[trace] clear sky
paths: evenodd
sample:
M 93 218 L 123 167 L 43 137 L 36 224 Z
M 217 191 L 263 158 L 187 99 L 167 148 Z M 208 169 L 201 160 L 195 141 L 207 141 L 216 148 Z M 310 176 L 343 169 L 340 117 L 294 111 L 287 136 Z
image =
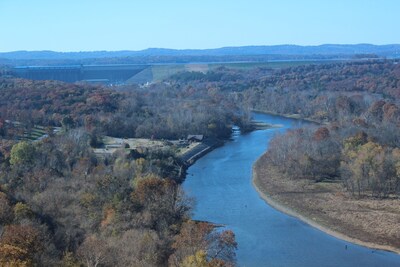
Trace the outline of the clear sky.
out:
M 361 43 L 384 44 L 400 43 L 400 0 L 228 0 L 74 0 L 0 0 L 0 51 L 31 50 L 76 51 L 109 50 L 138 50 L 155 47 L 183 49 L 188 48 L 215 48 L 228 46 L 289 44 L 314 45 L 330 43 L 350 44 Z

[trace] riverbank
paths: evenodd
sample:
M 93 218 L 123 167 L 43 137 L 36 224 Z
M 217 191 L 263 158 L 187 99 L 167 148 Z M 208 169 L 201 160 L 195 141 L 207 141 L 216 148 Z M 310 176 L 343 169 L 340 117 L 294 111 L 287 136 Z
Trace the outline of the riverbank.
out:
M 224 141 L 214 138 L 209 138 L 202 142 L 197 144 L 196 146 L 188 150 L 180 156 L 180 157 L 187 167 L 188 167 L 195 163 L 195 161 L 210 152 L 214 149 L 218 147 L 223 145 Z
M 199 143 L 195 146 L 191 147 L 181 154 L 180 157 L 187 167 L 191 166 L 193 164 L 200 158 L 207 154 L 216 148 L 224 145 L 227 140 L 223 140 L 215 138 L 206 138 L 204 141 Z M 264 130 L 274 128 L 281 128 L 283 125 L 272 124 L 264 122 L 253 120 L 252 123 L 252 127 L 250 131 L 241 132 L 239 128 L 232 130 L 232 134 L 245 133 L 258 130 Z
M 309 118 L 305 118 L 303 117 L 299 114 L 282 114 L 274 112 L 261 110 L 253 109 L 252 108 L 252 112 L 258 112 L 256 113 L 266 114 L 270 115 L 283 117 L 291 119 L 300 120 L 317 124 L 328 124 L 327 120 L 323 122 L 319 121 Z
M 261 197 L 270 205 L 274 208 L 287 214 L 298 218 L 304 222 L 330 235 L 347 241 L 374 249 L 386 250 L 400 254 L 400 199 L 386 199 L 382 200 L 366 199 L 353 199 L 341 190 L 341 184 L 323 183 L 316 183 L 306 180 L 290 180 L 281 173 L 274 166 L 268 166 L 265 154 L 257 160 L 253 166 L 253 184 Z

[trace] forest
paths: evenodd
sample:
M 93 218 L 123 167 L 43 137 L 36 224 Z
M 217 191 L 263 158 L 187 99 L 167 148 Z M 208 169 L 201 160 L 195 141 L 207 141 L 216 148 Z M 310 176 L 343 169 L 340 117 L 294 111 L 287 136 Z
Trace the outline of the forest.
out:
M 340 180 L 348 191 L 357 196 L 389 197 L 400 193 L 400 133 L 399 129 L 400 123 L 400 68 L 396 62 L 384 61 L 382 62 L 370 62 L 330 65 L 317 68 L 310 66 L 283 70 L 279 72 L 281 78 L 277 80 L 273 76 L 264 79 L 261 83 L 262 88 L 272 88 L 268 91 L 256 88 L 246 92 L 245 101 L 251 101 L 253 108 L 284 114 L 299 114 L 301 117 L 325 124 L 314 130 L 307 129 L 291 131 L 274 139 L 267 154 L 271 162 L 294 179 L 303 178 L 319 181 L 328 180 Z M 280 100 L 286 95 L 285 100 Z
M 0 202 L 0 266 L 7 266 L 199 266 L 232 266 L 235 261 L 236 240 L 232 231 L 220 229 L 207 222 L 196 222 L 189 220 L 194 201 L 186 197 L 180 186 L 183 177 L 180 173 L 183 164 L 173 151 L 166 149 L 155 149 L 140 153 L 127 153 L 122 149 L 110 157 L 103 158 L 93 153 L 93 147 L 101 145 L 102 136 L 107 135 L 118 137 L 141 137 L 163 139 L 177 139 L 193 133 L 206 135 L 211 138 L 225 139 L 229 137 L 232 123 L 245 125 L 250 120 L 233 101 L 209 89 L 198 90 L 191 87 L 173 87 L 165 83 L 155 85 L 145 89 L 130 86 L 113 88 L 83 84 L 69 84 L 52 81 L 33 81 L 10 78 L 0 79 Z M 48 137 L 33 142 L 23 139 L 24 134 L 38 125 L 46 129 Z M 51 130 L 57 126 L 63 129 L 56 134 Z
M 82 127 L 94 134 L 99 133 L 119 137 L 153 137 L 159 139 L 175 139 L 191 134 L 201 133 L 211 137 L 226 138 L 230 136 L 230 127 L 232 122 L 245 125 L 249 123 L 249 114 L 245 112 L 229 97 L 211 87 L 201 88 L 190 86 L 171 85 L 167 83 L 158 83 L 146 88 L 139 88 L 135 86 L 124 86 L 112 88 L 82 84 L 70 84 L 53 81 L 36 81 L 17 79 L 1 79 L 0 84 L 2 95 L 0 101 L 0 118 L 19 122 L 28 128 L 35 125 L 73 127 L 73 128 Z M 3 125 L 2 131 L 7 132 Z
M 33 81 L 14 78 L 5 74 L 0 80 L 0 265 L 11 266 L 234 266 L 237 245 L 233 231 L 221 229 L 207 222 L 197 222 L 190 219 L 194 201 L 186 196 L 180 186 L 184 178 L 178 174 L 182 163 L 175 153 L 169 150 L 151 150 L 141 154 L 127 153 L 120 149 L 110 157 L 102 158 L 93 154 L 93 147 L 101 146 L 102 136 L 166 139 L 178 139 L 192 133 L 225 140 L 230 137 L 232 125 L 238 125 L 245 131 L 251 130 L 251 111 L 256 110 L 284 115 L 293 115 L 320 123 L 315 127 L 293 130 L 274 138 L 267 153 L 268 161 L 293 179 L 307 179 L 315 181 L 337 181 L 356 198 L 372 196 L 378 199 L 398 196 L 400 192 L 400 65 L 394 60 L 361 60 L 355 61 L 308 65 L 281 69 L 255 68 L 244 70 L 223 67 L 207 72 L 183 72 L 148 86 L 128 85 L 109 87 L 80 83 L 70 84 L 53 81 Z M 48 136 L 42 140 L 28 141 L 21 137 L 38 125 L 46 129 Z M 61 131 L 55 134 L 52 127 L 61 127 Z

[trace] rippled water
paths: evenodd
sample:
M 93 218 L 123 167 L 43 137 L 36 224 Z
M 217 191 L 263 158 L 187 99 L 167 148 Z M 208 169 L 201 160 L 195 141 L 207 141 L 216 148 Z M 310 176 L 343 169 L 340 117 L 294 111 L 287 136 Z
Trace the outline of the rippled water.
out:
M 194 213 L 194 219 L 208 221 L 224 225 L 235 232 L 238 244 L 237 258 L 239 266 L 258 266 L 307 267 L 338 266 L 342 267 L 351 266 L 375 267 L 400 266 L 400 255 L 388 252 L 374 250 L 356 245 L 336 238 L 326 234 L 310 226 L 295 218 L 282 213 L 274 209 L 264 202 L 252 186 L 251 177 L 251 169 L 253 164 L 266 150 L 269 140 L 276 134 L 290 128 L 308 124 L 307 123 L 276 116 L 261 114 L 254 114 L 256 120 L 283 125 L 284 128 L 255 131 L 248 134 L 235 136 L 232 141 L 206 155 L 189 168 L 187 178 L 183 185 L 186 192 L 195 198 L 197 203 Z

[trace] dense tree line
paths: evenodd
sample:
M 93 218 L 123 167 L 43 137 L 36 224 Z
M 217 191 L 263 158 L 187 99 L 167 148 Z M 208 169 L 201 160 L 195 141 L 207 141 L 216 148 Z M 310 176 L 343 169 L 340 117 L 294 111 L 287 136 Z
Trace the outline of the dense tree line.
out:
M 232 96 L 238 102 L 251 109 L 267 111 L 282 114 L 298 114 L 304 117 L 319 121 L 342 121 L 346 119 L 353 119 L 373 107 L 372 103 L 383 100 L 386 105 L 386 119 L 398 123 L 398 102 L 400 98 L 400 66 L 397 61 L 389 60 L 372 60 L 370 61 L 359 61 L 319 64 L 310 64 L 302 66 L 278 69 L 258 68 L 243 70 L 221 67 L 204 74 L 198 73 L 181 73 L 170 78 L 181 84 L 190 84 L 194 86 L 211 86 Z
M 355 196 L 360 197 L 364 196 L 385 197 L 396 195 L 400 195 L 400 151 L 398 147 L 392 147 L 387 144 L 384 139 L 375 137 L 380 133 L 373 130 L 364 131 L 356 126 L 338 128 L 332 125 L 330 129 L 323 127 L 315 129 L 303 129 L 293 130 L 283 135 L 278 136 L 273 139 L 266 155 L 267 162 L 286 174 L 292 179 L 308 179 L 318 182 L 342 182 L 345 188 Z
M 357 116 L 369 109 L 372 103 L 383 99 L 388 103 L 396 103 L 400 97 L 400 66 L 391 62 L 365 62 L 341 64 L 311 65 L 280 70 L 269 77 L 262 80 L 259 85 L 244 93 L 244 99 L 252 108 L 266 110 L 284 114 L 296 114 L 319 121 L 327 121 L 342 120 Z
M 82 84 L 70 84 L 52 81 L 33 81 L 18 79 L 1 79 L 0 84 L 0 133 L 3 137 L 7 131 L 7 125 L 1 122 L 8 120 L 21 122 L 28 131 L 35 125 L 52 126 L 62 126 L 66 128 L 83 127 L 94 134 L 101 134 L 119 137 L 136 137 L 176 139 L 191 134 L 201 134 L 212 137 L 223 138 L 229 137 L 231 123 L 238 123 L 244 124 L 248 122 L 248 117 L 232 99 L 224 97 L 223 93 L 212 88 L 172 85 L 162 83 L 154 84 L 148 88 L 142 89 L 132 86 L 119 87 L 115 89 Z M 9 129 L 8 133 L 12 133 L 12 129 Z

